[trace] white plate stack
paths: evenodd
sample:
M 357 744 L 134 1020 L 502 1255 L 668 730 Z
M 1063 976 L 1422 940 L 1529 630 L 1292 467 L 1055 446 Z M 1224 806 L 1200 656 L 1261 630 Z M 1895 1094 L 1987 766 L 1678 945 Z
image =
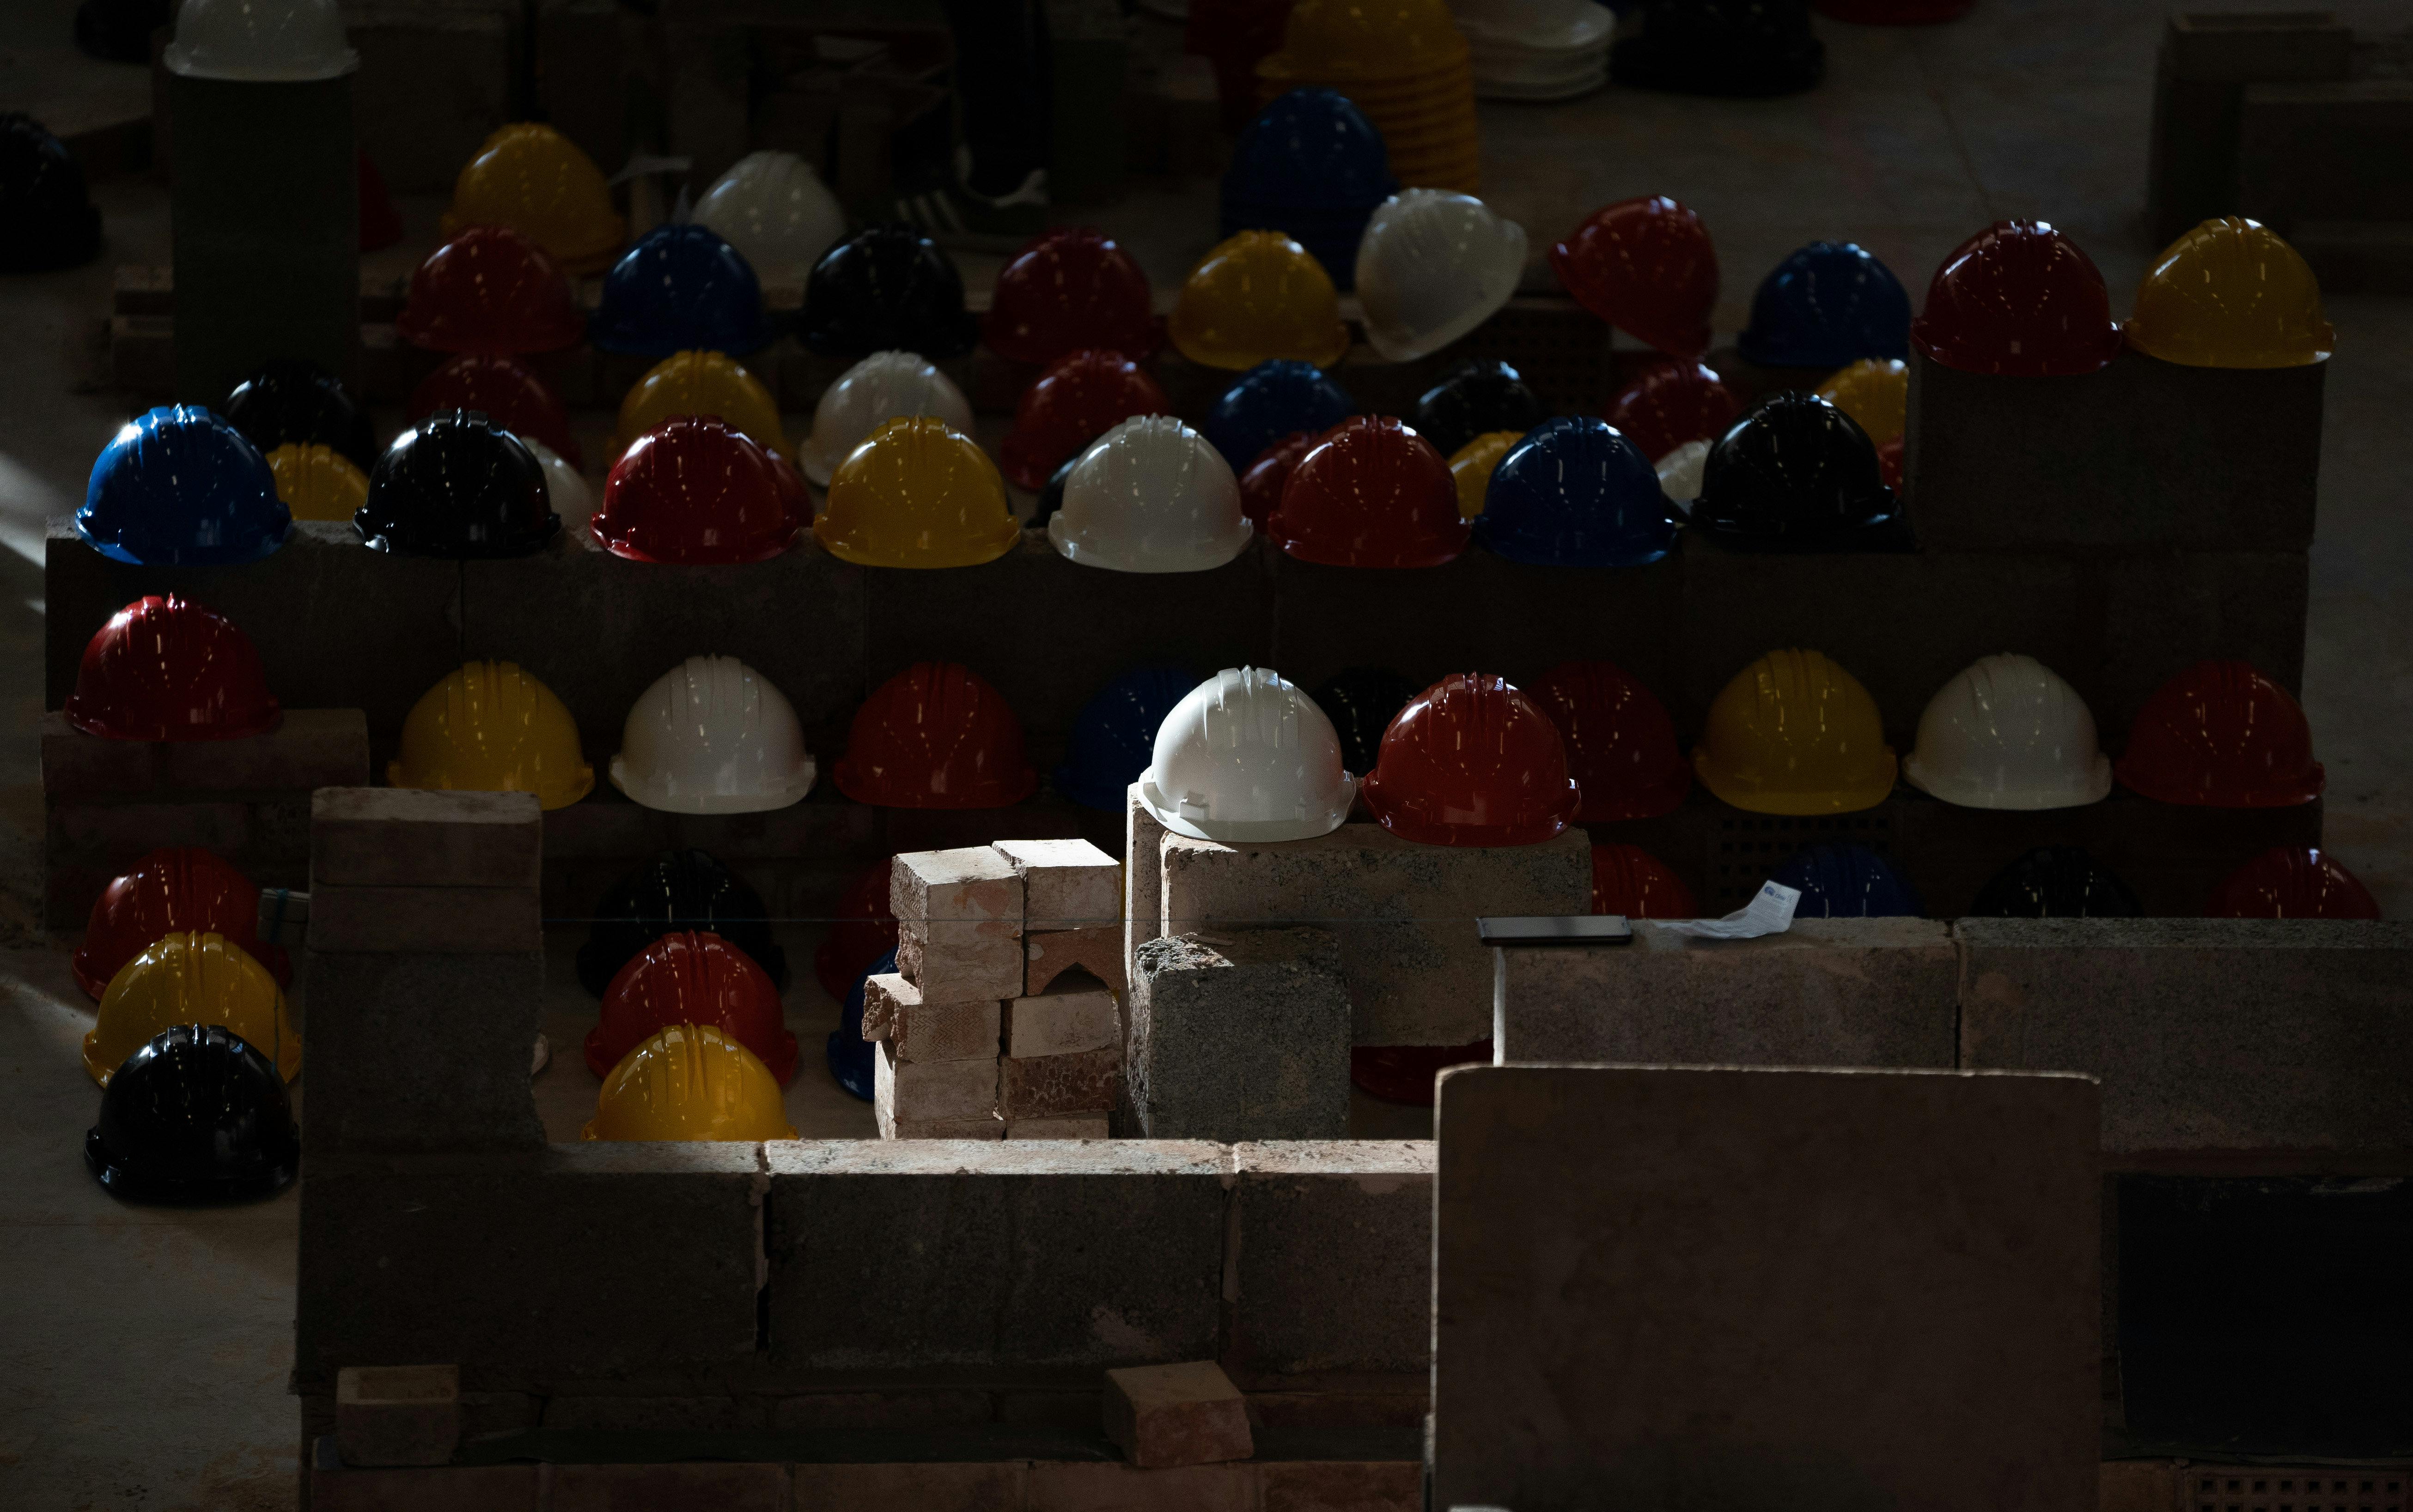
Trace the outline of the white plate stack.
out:
M 1610 10 L 1594 0 L 1451 0 L 1456 22 L 1470 43 L 1476 95 L 1483 98 L 1544 101 L 1571 98 L 1602 87 L 1606 81 L 1606 60 L 1616 20 Z

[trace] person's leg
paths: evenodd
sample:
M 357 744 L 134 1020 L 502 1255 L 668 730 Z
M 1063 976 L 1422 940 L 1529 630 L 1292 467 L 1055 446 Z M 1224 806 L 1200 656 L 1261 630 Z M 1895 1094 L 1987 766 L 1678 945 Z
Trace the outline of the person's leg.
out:
M 960 131 L 959 145 L 939 165 L 905 181 L 896 201 L 897 214 L 945 244 L 1009 250 L 1045 227 L 1047 209 L 1046 167 L 1052 115 L 1044 0 L 943 0 L 954 39 L 955 126 Z

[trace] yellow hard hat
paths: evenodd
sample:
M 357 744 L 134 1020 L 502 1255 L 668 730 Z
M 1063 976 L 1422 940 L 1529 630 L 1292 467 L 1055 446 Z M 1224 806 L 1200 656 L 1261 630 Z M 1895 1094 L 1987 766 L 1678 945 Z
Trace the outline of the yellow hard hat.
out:
M 1906 422 L 1907 365 L 1902 359 L 1863 359 L 1837 372 L 1815 391 L 1857 421 L 1873 443 L 1880 446 L 1902 433 Z
M 551 126 L 536 123 L 513 123 L 492 133 L 457 177 L 452 203 L 440 218 L 440 234 L 448 242 L 472 225 L 506 226 L 537 242 L 569 273 L 596 272 L 609 265 L 626 239 L 625 219 L 613 209 L 604 175 L 585 153 Z
M 350 461 L 329 446 L 289 443 L 267 454 L 277 494 L 295 520 L 348 521 L 366 500 L 367 479 Z
M 614 452 L 624 450 L 640 436 L 677 415 L 716 417 L 768 450 L 789 453 L 775 400 L 748 369 L 718 350 L 679 351 L 650 369 L 629 391 L 620 407 L 614 441 Z
M 892 418 L 881 424 L 839 464 L 829 484 L 825 509 L 814 522 L 814 536 L 823 548 L 845 562 L 872 566 L 935 568 L 975 565 L 998 559 L 1016 544 L 1020 529 L 1009 510 L 999 468 L 971 439 L 950 429 L 941 418 L 921 416 Z
M 1770 653 L 1739 673 L 1713 701 L 1702 737 L 1692 752 L 1695 771 L 1712 793 L 1734 807 L 1755 813 L 1799 816 L 1846 813 L 1876 806 L 1890 794 L 1896 775 L 1896 755 L 1885 741 L 1879 714 L 1872 697 L 1855 678 L 1823 654 L 1814 651 L 1784 650 Z
M 1335 82 L 1403 78 L 1427 73 L 1467 53 L 1470 45 L 1458 28 L 1447 0 L 1299 0 L 1289 12 L 1281 55 L 1303 70 Z
M 1247 229 L 1215 246 L 1193 267 L 1183 285 L 1168 330 L 1177 349 L 1192 361 L 1217 368 L 1241 371 L 1274 358 L 1303 360 L 1323 368 L 1339 361 L 1350 346 L 1349 333 L 1340 318 L 1337 294 L 1328 274 L 1299 243 L 1279 231 Z
M 786 1121 L 779 1085 L 765 1064 L 741 1043 L 716 1027 L 679 1022 L 662 1029 L 626 1053 L 605 1079 L 599 1095 L 597 1116 L 582 1128 L 583 1139 L 637 1141 L 751 1141 L 796 1138 L 796 1130 Z
M 216 932 L 173 932 L 163 936 L 118 969 L 104 991 L 95 1028 L 84 1037 L 82 1056 L 86 1071 L 103 1087 L 125 1060 L 166 1029 L 185 1024 L 221 1025 L 243 1039 L 271 1061 L 288 1081 L 299 1074 L 303 1046 L 289 1019 L 285 998 L 273 975 L 244 950 Z
M 1483 512 L 1488 480 L 1500 462 L 1524 435 L 1523 432 L 1503 430 L 1479 434 L 1451 456 L 1448 462 L 1455 482 L 1459 513 L 1463 519 L 1473 520 Z
M 511 662 L 472 661 L 441 681 L 416 703 L 406 718 L 399 756 L 388 765 L 388 783 L 394 787 L 531 792 L 547 811 L 578 802 L 593 787 L 593 769 L 584 760 L 576 727 L 565 705 L 544 684 Z
M 2256 221 L 2238 216 L 2205 220 L 2162 251 L 2139 286 L 2133 314 L 2124 330 L 2130 345 L 2148 355 L 2175 364 L 2200 367 L 2259 369 L 2305 365 L 2327 359 L 2334 347 L 2334 330 L 2325 317 L 2317 280 L 2300 255 L 2281 238 Z

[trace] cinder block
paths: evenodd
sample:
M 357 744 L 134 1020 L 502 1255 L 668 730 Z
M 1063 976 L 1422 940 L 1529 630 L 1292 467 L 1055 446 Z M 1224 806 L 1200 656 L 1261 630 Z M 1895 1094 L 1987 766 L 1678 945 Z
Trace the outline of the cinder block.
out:
M 891 908 L 899 921 L 899 972 L 917 987 L 925 1002 L 1002 1000 L 1019 995 L 1024 962 L 1022 940 L 1023 884 L 1009 859 L 984 845 L 948 850 L 910 852 L 896 856 L 892 872 Z
M 47 804 L 74 804 L 150 795 L 160 785 L 165 768 L 165 747 L 148 742 L 112 740 L 89 735 L 74 728 L 63 712 L 53 710 L 41 714 L 38 739 L 42 796 Z
M 311 799 L 311 875 L 313 884 L 386 887 L 535 888 L 540 876 L 545 826 L 536 795 L 324 785 Z
M 1024 996 L 1035 997 L 1047 992 L 1065 973 L 1078 969 L 1088 974 L 1120 996 L 1128 991 L 1124 958 L 1126 924 L 1118 922 L 1073 930 L 1025 933 L 1026 967 Z
M 1262 1512 L 1424 1512 L 1424 1466 L 1418 1460 L 1352 1461 L 1265 1461 L 1257 1465 Z
M 920 1124 L 995 1117 L 999 1106 L 999 1060 L 994 1053 L 979 1059 L 899 1063 L 893 1044 L 882 1040 L 877 1047 L 875 1065 L 875 1107 L 883 1138 L 897 1138 L 894 1131 L 900 1123 Z
M 1110 1119 L 1105 1113 L 1090 1115 L 1015 1118 L 1006 1121 L 1004 1138 L 1011 1139 L 1103 1139 L 1111 1137 Z
M 1119 1060 L 1122 1036 L 1116 995 L 1103 985 L 1079 979 L 1059 983 L 1047 991 L 1016 999 L 1005 1005 L 1006 1053 L 1014 1058 L 1052 1056 L 1112 1049 Z
M 1429 1366 L 1434 1144 L 1428 1140 L 1332 1140 L 1240 1144 L 1234 1150 L 1232 1303 L 1223 1363 L 1252 1392 L 1290 1377 L 1398 1374 L 1421 1387 Z
M 346 1464 L 365 1466 L 442 1465 L 451 1460 L 460 1437 L 462 1420 L 458 1367 L 452 1365 L 348 1367 L 337 1371 L 335 1399 L 337 1445 Z
M 381 4 L 355 7 L 348 21 L 348 37 L 362 58 L 352 87 L 358 138 L 394 193 L 412 194 L 448 191 L 487 135 L 512 118 L 513 50 L 511 29 L 501 16 L 452 8 Z
M 370 746 L 365 717 L 358 709 L 286 709 L 276 730 L 243 740 L 168 743 L 165 747 L 165 786 L 181 793 L 303 789 L 366 785 L 370 779 Z
M 1220 1366 L 1209 1360 L 1107 1370 L 1103 1409 L 1105 1435 L 1123 1450 L 1127 1462 L 1142 1468 L 1161 1468 L 1248 1460 L 1254 1452 L 1244 1398 Z
M 311 953 L 305 983 L 311 1088 L 303 1106 L 305 1143 L 314 1151 L 365 1150 L 515 1149 L 541 1145 L 544 1136 L 528 1086 L 529 1050 L 540 1025 L 544 958 L 541 951 L 479 955 Z
M 2329 82 L 2247 85 L 2243 90 L 2238 139 L 2238 202 L 2240 213 L 2288 232 L 2302 220 L 2413 221 L 2413 81 L 2382 78 Z
M 2243 87 L 2258 81 L 2345 80 L 2351 70 L 2352 31 L 2329 11 L 2171 15 L 2157 57 L 2148 180 L 2148 226 L 2156 245 L 2166 243 L 2205 218 L 2237 212 L 2240 123 Z
M 1339 1138 L 1348 1129 L 1350 1001 L 1339 945 L 1329 931 L 1296 926 L 1170 936 L 1140 947 L 1131 997 L 1127 1074 L 1138 1137 L 1152 1138 L 1278 1139 Z
M 959 1119 L 925 1121 L 892 1121 L 881 1124 L 881 1138 L 913 1140 L 998 1140 L 1006 1138 L 1006 1123 L 997 1113 L 991 1113 L 984 1116 Z
M 798 1464 L 794 1469 L 795 1512 L 1022 1512 L 1027 1501 L 1028 1462 L 1018 1461 L 992 1463 Z
M 1119 1044 L 1082 1052 L 1029 1057 L 1008 1057 L 1000 1062 L 1000 1106 L 1007 1119 L 1058 1118 L 1085 1114 L 1106 1115 L 1117 1104 L 1121 1078 L 1123 1052 Z
M 1161 846 L 1167 833 L 1140 797 L 1136 782 L 1128 790 L 1126 800 L 1126 845 L 1124 873 L 1124 982 L 1129 983 L 1132 961 L 1138 946 L 1162 934 Z
M 1000 1048 L 1002 1006 L 995 1001 L 925 1005 L 917 989 L 899 974 L 880 974 L 866 980 L 863 1038 L 888 1041 L 898 1063 L 961 1061 L 976 1057 L 995 1061 Z
M 998 841 L 994 848 L 1008 859 L 1025 886 L 1024 923 L 1026 931 L 1076 930 L 1120 922 L 1121 889 L 1118 862 L 1087 840 Z
M 688 1508 L 731 1512 L 789 1512 L 792 1505 L 789 1468 L 785 1463 L 730 1463 L 688 1461 L 672 1463 L 562 1463 L 550 1465 L 548 1512 L 680 1512 Z
M 1151 1470 L 1118 1462 L 1033 1461 L 1029 1467 L 1028 1512 L 1257 1512 L 1255 1464 L 1220 1463 Z
M 333 886 L 313 882 L 308 939 L 312 950 L 324 953 L 429 955 L 490 955 L 543 950 L 543 937 L 538 890 L 532 888 Z

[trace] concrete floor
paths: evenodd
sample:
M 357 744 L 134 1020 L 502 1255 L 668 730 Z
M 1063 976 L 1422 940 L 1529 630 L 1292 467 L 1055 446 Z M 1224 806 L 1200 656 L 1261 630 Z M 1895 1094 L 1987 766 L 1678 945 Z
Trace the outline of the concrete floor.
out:
M 112 266 L 168 261 L 167 196 L 155 182 L 117 178 L 96 186 L 111 244 L 93 268 L 0 283 L 0 321 L 12 360 L 0 367 L 0 1155 L 13 1178 L 0 1206 L 0 1288 L 18 1302 L 0 1338 L 0 1506 L 265 1509 L 293 1505 L 295 1409 L 283 1386 L 290 1357 L 295 1197 L 205 1215 L 120 1207 L 85 1180 L 78 1150 L 96 1098 L 77 1060 L 92 1009 L 67 978 L 66 948 L 37 929 L 39 804 L 34 730 L 41 701 L 42 527 L 78 504 L 91 460 L 126 414 L 100 383 Z M 2140 215 L 2154 49 L 2164 7 L 2140 0 L 1984 0 L 1970 19 L 1940 29 L 1891 31 L 1822 23 L 1831 60 L 1826 87 L 1792 100 L 1719 103 L 1613 92 L 1565 106 L 1485 106 L 1487 195 L 1546 244 L 1594 205 L 1636 193 L 1672 192 L 1697 209 L 1716 234 L 1727 282 L 1717 329 L 1739 329 L 1755 278 L 1800 242 L 1849 236 L 1869 245 L 1914 286 L 1966 234 L 1998 216 L 2040 215 L 2070 228 L 2105 271 L 2120 308 L 2151 254 Z M 2413 771 L 2401 756 L 2413 738 L 2413 534 L 2400 502 L 2413 465 L 2413 302 L 2339 297 L 2329 309 L 2341 336 L 2331 372 L 2304 698 L 2330 776 L 2328 835 L 2393 917 L 2413 913 Z M 63 46 L 72 0 L 18 0 L 0 45 L 0 103 L 37 110 L 63 130 L 121 118 L 148 93 L 142 71 L 83 61 Z M 1213 237 L 1211 185 L 1136 184 L 1121 203 L 1087 214 L 1135 245 L 1156 281 L 1171 284 Z M 804 974 L 788 1007 L 804 1053 L 788 1108 L 802 1134 L 867 1134 L 869 1111 L 830 1084 L 819 1057 L 836 1009 Z M 563 962 L 546 1022 L 562 1059 L 537 1085 L 553 1137 L 569 1139 L 591 1110 L 595 1084 L 576 1055 L 593 1011 Z M 2403 27 L 2403 5 L 2375 1 L 2334 7 L 2358 28 Z M 1360 1107 L 1366 1133 L 1414 1134 L 1417 1114 Z M 433 200 L 403 205 L 419 246 L 432 232 Z M 2253 8 L 2258 0 L 2228 0 L 2194 8 Z M 965 259 L 976 283 L 995 260 Z

